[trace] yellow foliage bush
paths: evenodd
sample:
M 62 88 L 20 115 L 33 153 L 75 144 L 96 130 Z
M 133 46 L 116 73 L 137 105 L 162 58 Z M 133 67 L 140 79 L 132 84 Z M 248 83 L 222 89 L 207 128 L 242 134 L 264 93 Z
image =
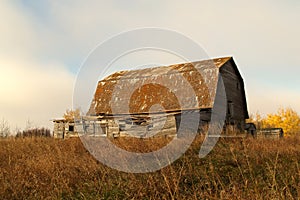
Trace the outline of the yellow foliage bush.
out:
M 285 134 L 290 135 L 295 135 L 299 133 L 300 133 L 300 118 L 297 112 L 290 108 L 285 108 L 287 109 L 281 108 L 280 108 L 276 114 L 268 114 L 266 118 L 262 120 L 263 127 L 267 128 L 272 127 L 278 128 L 277 127 L 283 128 Z
M 69 109 L 67 110 L 66 111 L 63 116 L 66 120 L 70 121 L 74 121 L 75 119 L 79 119 L 81 115 L 80 113 L 80 109 L 78 108 L 74 110 L 71 109 L 70 111 Z

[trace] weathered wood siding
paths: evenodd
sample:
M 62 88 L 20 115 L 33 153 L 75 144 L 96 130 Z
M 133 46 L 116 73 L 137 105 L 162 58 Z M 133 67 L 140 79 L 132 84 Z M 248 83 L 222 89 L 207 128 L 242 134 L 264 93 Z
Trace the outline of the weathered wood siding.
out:
M 243 130 L 245 125 L 245 119 L 248 118 L 247 108 L 245 96 L 243 79 L 237 70 L 235 65 L 233 61 L 231 59 L 230 61 L 226 63 L 220 68 L 220 72 L 222 76 L 225 87 L 226 94 L 227 100 L 227 109 L 226 122 L 228 126 L 234 126 L 233 131 L 236 127 L 239 130 Z
M 268 128 L 270 129 L 266 128 L 268 129 L 262 129 L 257 131 L 257 137 L 260 138 L 277 139 L 279 139 L 283 137 L 284 135 L 284 133 L 282 129 L 280 128 Z
M 54 138 L 64 138 L 77 137 L 78 130 L 77 132 L 75 124 L 76 123 L 70 122 L 58 121 L 60 122 L 54 122 L 54 126 L 53 135 Z
M 150 118 L 145 118 L 145 122 L 141 124 L 135 124 L 132 120 L 128 119 L 119 120 L 118 123 L 120 127 L 120 136 L 129 136 L 142 138 L 149 137 L 154 137 L 166 135 L 175 135 L 176 133 L 176 126 L 175 119 L 174 115 L 166 115 L 168 116 L 160 115 L 156 115 L 158 116 L 153 116 Z
M 54 122 L 53 137 L 56 138 L 62 138 L 64 137 L 65 123 L 63 122 Z

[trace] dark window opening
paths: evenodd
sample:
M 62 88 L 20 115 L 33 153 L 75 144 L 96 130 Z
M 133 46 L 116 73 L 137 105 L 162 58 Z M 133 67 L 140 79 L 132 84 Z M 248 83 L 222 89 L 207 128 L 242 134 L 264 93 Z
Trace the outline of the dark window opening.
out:
M 234 105 L 232 101 L 229 101 L 228 104 L 228 113 L 230 117 L 233 117 L 234 113 Z
M 108 135 L 107 134 L 107 130 L 108 128 L 106 124 L 105 126 L 101 126 L 102 134 Z
M 119 131 L 125 131 L 126 127 L 126 125 L 124 124 L 119 124 Z
M 143 117 L 139 118 L 134 118 L 132 119 L 133 125 L 148 125 L 148 122 L 146 118 L 141 118 Z
M 69 130 L 70 132 L 74 132 L 74 125 L 69 125 Z
M 133 123 L 132 119 L 127 119 L 126 118 L 125 123 L 129 125 L 133 125 Z

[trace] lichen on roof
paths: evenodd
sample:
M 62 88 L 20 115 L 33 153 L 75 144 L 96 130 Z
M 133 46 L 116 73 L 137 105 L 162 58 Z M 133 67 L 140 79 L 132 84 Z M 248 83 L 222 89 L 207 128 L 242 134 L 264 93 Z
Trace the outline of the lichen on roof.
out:
M 97 88 L 89 110 L 88 115 L 132 114 L 147 113 L 161 111 L 171 111 L 192 109 L 211 108 L 213 105 L 217 85 L 219 70 L 231 57 L 213 59 L 188 63 L 177 64 L 173 65 L 142 69 L 127 71 L 120 71 L 112 74 L 98 82 Z

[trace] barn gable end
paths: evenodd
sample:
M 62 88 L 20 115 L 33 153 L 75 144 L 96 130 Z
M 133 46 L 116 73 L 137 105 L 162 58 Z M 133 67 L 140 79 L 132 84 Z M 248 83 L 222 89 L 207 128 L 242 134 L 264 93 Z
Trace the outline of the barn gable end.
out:
M 241 131 L 245 125 L 245 119 L 249 118 L 247 107 L 246 98 L 245 94 L 243 78 L 242 77 L 238 70 L 236 65 L 232 58 L 229 60 L 223 65 L 220 69 L 225 87 L 226 94 L 227 100 L 227 113 L 226 122 L 227 126 L 237 126 Z M 231 128 L 234 129 L 234 127 Z

